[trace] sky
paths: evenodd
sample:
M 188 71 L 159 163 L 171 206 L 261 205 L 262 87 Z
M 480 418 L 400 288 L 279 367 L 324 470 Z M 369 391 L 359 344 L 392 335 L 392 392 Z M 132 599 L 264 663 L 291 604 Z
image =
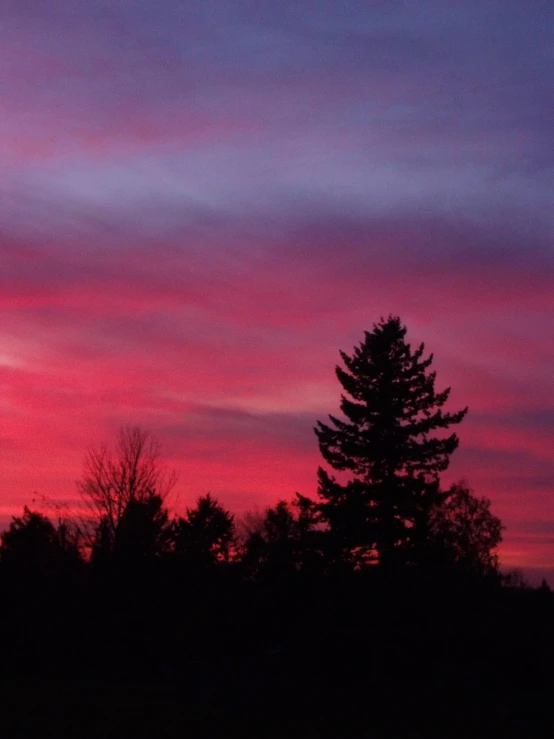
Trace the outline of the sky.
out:
M 452 387 L 449 410 L 470 406 L 446 481 L 465 478 L 506 524 L 501 563 L 554 581 L 554 208 L 554 95 L 554 4 L 549 0 L 402 1 L 310 0 L 163 0 L 3 0 L 0 9 L 0 522 L 42 496 L 74 505 L 86 448 L 112 439 L 123 424 L 137 424 L 161 438 L 168 464 L 179 470 L 176 506 L 186 506 L 208 490 L 239 515 L 300 493 L 314 496 L 320 456 L 312 426 L 338 410 L 341 389 L 333 372 L 341 349 L 349 352 L 381 316 L 400 315 L 413 345 L 423 340 L 434 357 L 438 388 Z

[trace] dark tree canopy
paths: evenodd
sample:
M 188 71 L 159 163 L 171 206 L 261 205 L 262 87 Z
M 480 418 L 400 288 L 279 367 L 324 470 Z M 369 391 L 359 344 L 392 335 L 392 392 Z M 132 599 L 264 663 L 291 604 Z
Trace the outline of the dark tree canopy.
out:
M 414 351 L 405 339 L 406 331 L 399 318 L 392 316 L 377 323 L 351 355 L 341 352 L 345 368 L 337 366 L 336 374 L 344 390 L 340 406 L 345 420 L 330 415 L 330 424 L 319 422 L 315 430 L 322 455 L 334 470 L 351 473 L 349 481 L 339 482 L 321 468 L 319 472 L 320 519 L 330 526 L 331 540 L 343 558 L 350 556 L 362 561 L 374 556 L 383 564 L 414 559 L 420 543 L 427 538 L 430 510 L 440 497 L 439 474 L 447 469 L 451 455 L 459 444 L 456 433 L 447 433 L 450 426 L 460 424 L 468 409 L 451 413 L 443 410 L 451 389 L 435 390 L 435 372 L 430 370 L 434 355 L 425 356 L 423 343 Z
M 502 539 L 503 526 L 500 520 L 490 512 L 490 500 L 475 496 L 467 484 L 462 482 L 454 485 L 440 502 L 432 508 L 430 519 L 430 549 L 436 560 L 443 564 L 452 565 L 469 573 L 484 576 L 496 574 L 498 569 L 498 556 L 497 549 Z
M 77 565 L 80 561 L 79 550 L 63 523 L 56 527 L 48 517 L 25 506 L 22 516 L 14 517 L 7 531 L 2 534 L 2 541 L 0 547 L 0 562 L 5 566 L 14 570 L 22 571 L 26 576 L 30 575 L 49 576 L 63 573 L 67 567 Z

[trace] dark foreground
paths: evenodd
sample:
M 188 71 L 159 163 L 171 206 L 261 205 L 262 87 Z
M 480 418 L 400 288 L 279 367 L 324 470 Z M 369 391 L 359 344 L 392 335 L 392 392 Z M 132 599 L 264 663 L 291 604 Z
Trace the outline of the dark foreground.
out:
M 390 582 L 361 575 L 316 582 L 303 580 L 252 586 L 203 583 L 180 599 L 156 577 L 149 586 L 131 587 L 125 578 L 81 586 L 26 590 L 4 581 L 4 607 L 0 613 L 2 636 L 0 711 L 0 737 L 104 739 L 183 737 L 297 738 L 370 739 L 406 737 L 438 738 L 554 737 L 552 698 L 554 691 L 554 597 L 551 591 L 403 578 Z
M 504 692 L 505 684 L 492 684 L 486 674 L 466 676 L 471 682 L 460 689 L 460 680 L 444 675 L 444 681 L 429 683 L 397 682 L 395 694 L 377 693 L 369 680 L 344 678 L 338 695 L 323 694 L 316 701 L 311 694 L 302 707 L 295 701 L 274 702 L 271 693 L 259 698 L 262 691 L 275 689 L 275 683 L 288 682 L 285 675 L 277 675 L 283 667 L 272 664 L 266 673 L 251 681 L 252 695 L 231 688 L 226 695 L 204 684 L 206 695 L 199 701 L 188 694 L 198 693 L 198 682 L 190 692 L 185 684 L 149 684 L 48 681 L 21 681 L 2 685 L 1 712 L 2 736 L 23 738 L 64 737 L 107 739 L 169 737 L 202 737 L 217 739 L 221 737 L 314 739 L 318 737 L 373 738 L 419 737 L 426 739 L 450 737 L 549 737 L 554 735 L 554 723 L 551 717 L 551 689 L 529 689 L 522 674 L 517 690 Z M 242 680 L 241 671 L 230 670 L 226 678 Z

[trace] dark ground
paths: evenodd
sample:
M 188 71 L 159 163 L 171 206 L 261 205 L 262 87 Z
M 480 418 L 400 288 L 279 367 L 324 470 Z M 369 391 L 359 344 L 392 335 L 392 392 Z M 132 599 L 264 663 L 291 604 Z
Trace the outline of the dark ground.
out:
M 399 675 L 371 676 L 351 667 L 351 660 L 336 660 L 335 672 L 330 673 L 282 654 L 265 654 L 246 659 L 218 660 L 188 666 L 188 677 L 155 682 L 25 679 L 5 681 L 1 687 L 0 710 L 1 736 L 8 738 L 76 737 L 80 739 L 204 737 L 214 739 L 221 737 L 310 739 L 344 737 L 350 739 L 441 738 L 554 737 L 552 714 L 553 682 L 538 680 L 523 670 L 500 676 L 497 666 L 486 661 L 444 665 L 434 674 L 419 677 L 416 670 Z
M 392 587 L 356 577 L 341 581 L 320 583 L 312 589 L 304 582 L 252 589 L 234 586 L 188 591 L 188 598 L 176 598 L 171 588 L 124 590 L 122 581 L 70 591 L 65 587 L 41 592 L 35 585 L 23 598 L 20 582 L 11 595 L 9 582 L 4 583 L 4 606 L 0 614 L 3 642 L 0 663 L 0 737 L 33 739 L 74 737 L 78 739 L 126 739 L 189 737 L 257 739 L 398 739 L 443 739 L 538 738 L 554 736 L 552 700 L 554 693 L 554 597 L 549 591 L 398 581 Z

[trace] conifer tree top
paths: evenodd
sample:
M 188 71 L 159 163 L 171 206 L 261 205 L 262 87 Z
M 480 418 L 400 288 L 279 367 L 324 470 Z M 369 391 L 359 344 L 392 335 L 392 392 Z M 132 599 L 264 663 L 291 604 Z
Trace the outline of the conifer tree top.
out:
M 336 366 L 336 375 L 343 389 L 340 407 L 346 421 L 331 415 L 329 425 L 319 422 L 315 430 L 323 456 L 332 467 L 338 470 L 351 470 L 367 479 L 403 474 L 412 475 L 422 474 L 434 477 L 448 466 L 449 456 L 459 444 L 455 433 L 447 437 L 431 438 L 432 433 L 461 422 L 467 412 L 467 408 L 455 413 L 444 412 L 443 408 L 450 394 L 450 387 L 438 393 L 435 389 L 435 372 L 429 370 L 434 355 L 425 356 L 422 342 L 414 352 L 405 339 L 407 331 L 398 316 L 390 316 L 374 324 L 372 332 L 365 332 L 364 339 L 350 354 L 340 351 L 344 366 Z

